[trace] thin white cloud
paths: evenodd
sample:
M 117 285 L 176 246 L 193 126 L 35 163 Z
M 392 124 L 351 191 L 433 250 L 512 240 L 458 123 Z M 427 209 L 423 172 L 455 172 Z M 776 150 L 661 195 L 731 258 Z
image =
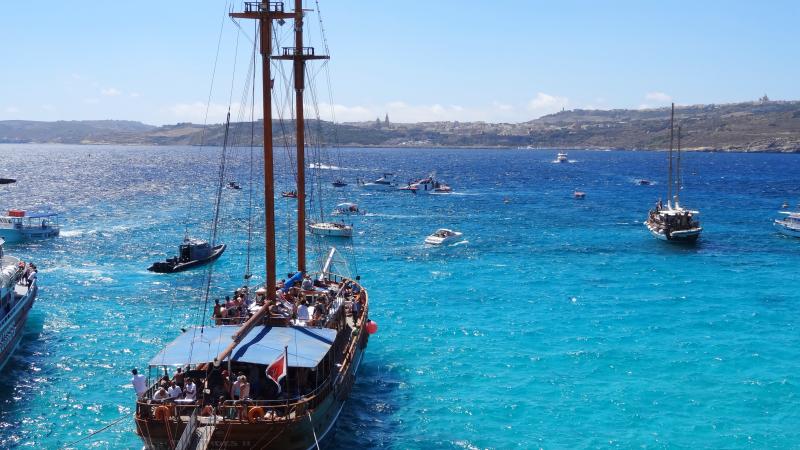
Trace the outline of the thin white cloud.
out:
M 167 111 L 174 121 L 181 122 L 204 123 L 206 119 L 206 111 L 207 107 L 206 103 L 199 101 L 189 103 L 181 103 L 173 105 L 167 108 Z M 212 103 L 208 107 L 208 112 L 207 123 L 220 123 L 224 122 L 228 111 L 228 105 Z M 230 109 L 232 116 L 231 120 L 235 121 L 240 107 L 239 103 L 230 104 Z
M 13 114 L 19 113 L 21 111 L 15 106 L 9 106 L 4 109 L 4 110 L 6 113 Z
M 656 91 L 652 92 L 645 93 L 645 100 L 649 102 L 664 103 L 668 103 L 673 99 L 668 94 L 661 92 Z
M 122 92 L 116 88 L 110 87 L 111 88 L 106 88 L 101 90 L 101 94 L 104 96 L 118 96 L 122 94 Z
M 569 103 L 569 99 L 565 97 L 561 97 L 548 94 L 542 92 L 538 92 L 535 97 L 528 102 L 527 106 L 527 110 L 534 115 L 531 119 L 543 116 L 543 115 L 555 113 L 567 107 Z

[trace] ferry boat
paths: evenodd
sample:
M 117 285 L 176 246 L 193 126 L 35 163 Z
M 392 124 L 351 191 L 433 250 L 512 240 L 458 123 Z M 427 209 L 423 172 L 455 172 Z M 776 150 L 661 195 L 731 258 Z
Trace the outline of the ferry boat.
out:
M 702 228 L 698 219 L 699 211 L 687 209 L 681 206 L 679 196 L 682 185 L 680 172 L 681 160 L 680 146 L 681 128 L 678 126 L 677 153 L 677 175 L 673 178 L 673 156 L 674 104 L 673 102 L 670 123 L 670 146 L 668 156 L 667 201 L 665 206 L 660 199 L 654 209 L 650 210 L 648 218 L 644 223 L 652 235 L 659 240 L 681 243 L 695 243 L 700 236 Z M 673 196 L 673 186 L 676 190 Z
M 301 450 L 323 447 L 329 439 L 353 387 L 370 335 L 377 330 L 377 324 L 369 320 L 369 297 L 359 278 L 341 272 L 346 265 L 338 260 L 339 251 L 333 247 L 322 257 L 317 270 L 307 270 L 306 258 L 305 121 L 303 107 L 305 65 L 309 60 L 328 59 L 304 43 L 304 21 L 308 20 L 301 0 L 294 0 L 294 11 L 286 11 L 283 2 L 244 2 L 244 11 L 229 13 L 234 19 L 253 19 L 257 21 L 262 59 L 263 120 L 265 261 L 264 284 L 257 287 L 243 286 L 233 291 L 234 297 L 223 307 L 215 308 L 213 323 L 200 323 L 182 332 L 149 360 L 148 389 L 139 393 L 135 405 L 136 432 L 147 449 L 197 448 L 245 448 Z M 278 281 L 276 266 L 275 195 L 271 97 L 287 80 L 273 83 L 273 62 L 292 61 L 294 76 L 288 76 L 296 99 L 295 155 L 297 194 L 295 251 L 297 259 L 291 278 Z M 185 378 L 197 380 L 196 396 L 170 398 L 160 385 L 166 370 L 181 368 Z M 294 22 L 289 27 L 294 43 L 275 56 L 273 43 L 275 23 Z
M 212 247 L 207 241 L 186 236 L 178 249 L 178 255 L 161 262 L 157 262 L 151 265 L 147 270 L 158 273 L 173 273 L 183 271 L 209 263 L 215 260 L 221 256 L 226 248 L 226 244 L 219 244 Z
M 456 241 L 462 237 L 464 233 L 460 232 L 451 230 L 450 229 L 440 228 L 432 234 L 425 238 L 425 244 L 434 245 L 442 245 L 451 243 Z
M 18 345 L 20 341 L 26 320 L 35 300 L 38 290 L 38 286 L 36 278 L 28 285 L 25 275 L 33 266 L 26 264 L 15 257 L 4 254 L 4 240 L 0 237 L 0 370 L 3 368 Z
M 567 153 L 559 152 L 557 155 L 556 159 L 552 162 L 559 163 L 566 163 L 570 162 L 568 160 Z
M 453 188 L 435 178 L 435 173 L 432 173 L 427 177 L 410 182 L 405 186 L 398 189 L 416 194 L 445 193 L 451 193 Z
M 24 210 L 16 209 L 9 209 L 5 215 L 0 215 L 0 238 L 4 238 L 7 243 L 15 243 L 32 239 L 40 239 L 54 237 L 58 236 L 60 232 L 57 213 L 48 212 L 38 213 L 30 213 Z
M 381 177 L 371 182 L 364 182 L 363 180 L 359 180 L 359 185 L 363 188 L 369 190 L 392 190 L 398 187 L 394 179 L 394 174 L 386 172 Z
M 774 220 L 773 224 L 779 232 L 785 235 L 795 237 L 800 237 L 800 212 L 795 212 L 779 211 L 780 215 L 785 213 L 786 217 Z

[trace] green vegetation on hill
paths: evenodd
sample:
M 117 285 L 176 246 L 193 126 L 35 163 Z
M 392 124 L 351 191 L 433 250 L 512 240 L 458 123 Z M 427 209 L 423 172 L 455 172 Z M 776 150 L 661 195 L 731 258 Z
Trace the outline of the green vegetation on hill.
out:
M 401 123 L 363 122 L 338 124 L 314 121 L 308 126 L 320 129 L 325 143 L 347 146 L 390 146 L 427 147 L 446 146 L 485 147 L 586 148 L 660 149 L 668 146 L 669 108 L 641 110 L 578 110 L 564 111 L 522 123 L 448 122 Z M 800 101 L 767 101 L 717 105 L 676 106 L 676 123 L 682 127 L 682 147 L 690 149 L 746 151 L 767 151 L 800 152 Z M 203 138 L 206 145 L 221 145 L 224 131 L 221 124 L 208 125 L 204 134 L 202 125 L 186 123 L 158 127 L 130 121 L 74 121 L 38 122 L 13 120 L 0 122 L 0 143 L 138 144 L 143 145 L 200 145 Z M 234 145 L 249 145 L 251 123 L 237 123 L 233 126 Z M 294 124 L 290 122 L 281 127 L 275 122 L 275 132 L 284 131 L 288 137 L 278 136 L 275 143 L 291 142 Z M 255 144 L 261 144 L 263 137 L 261 124 L 255 126 Z

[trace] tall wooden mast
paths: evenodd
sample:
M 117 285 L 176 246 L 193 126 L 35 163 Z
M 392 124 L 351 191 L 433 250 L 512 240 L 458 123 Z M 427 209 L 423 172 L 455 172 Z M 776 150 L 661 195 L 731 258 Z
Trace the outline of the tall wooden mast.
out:
M 667 202 L 668 206 L 672 203 L 673 199 L 673 153 L 674 131 L 674 104 L 673 102 L 671 107 L 670 126 L 670 142 L 669 146 L 668 167 L 668 185 Z
M 293 61 L 293 70 L 296 105 L 296 149 L 297 171 L 297 267 L 299 271 L 306 271 L 305 238 L 306 232 L 305 221 L 305 142 L 304 109 L 305 65 L 306 60 L 328 59 L 328 55 L 315 55 L 314 47 L 303 47 L 303 15 L 302 0 L 295 0 L 294 20 L 295 42 L 295 47 L 284 47 L 282 55 L 274 57 L 277 59 Z
M 275 233 L 274 179 L 272 113 L 272 87 L 271 68 L 272 48 L 272 21 L 288 19 L 293 15 L 284 12 L 282 2 L 245 2 L 245 12 L 229 14 L 234 18 L 241 18 L 258 20 L 260 33 L 260 51 L 262 58 L 262 99 L 264 116 L 263 121 L 264 140 L 263 145 L 264 167 L 264 188 L 266 237 L 265 241 L 266 265 L 265 271 L 267 296 L 269 300 L 274 300 L 276 295 L 276 266 Z

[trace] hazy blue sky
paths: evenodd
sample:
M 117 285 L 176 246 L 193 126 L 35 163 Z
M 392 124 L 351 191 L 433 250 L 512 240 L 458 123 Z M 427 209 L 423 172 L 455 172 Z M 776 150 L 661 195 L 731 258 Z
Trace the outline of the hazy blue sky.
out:
M 341 121 L 373 119 L 388 112 L 393 121 L 454 120 L 525 121 L 563 108 L 633 108 L 666 105 L 671 99 L 680 104 L 717 103 L 752 100 L 766 93 L 773 99 L 800 99 L 797 26 L 800 22 L 800 1 L 635 1 L 417 0 L 395 1 L 365 0 L 319 1 L 333 59 L 330 63 L 336 118 Z M 228 101 L 237 28 L 225 19 L 226 1 L 64 1 L 4 2 L 0 19 L 0 119 L 66 120 L 75 119 L 131 119 L 156 124 L 203 120 L 220 26 L 225 25 L 209 122 L 222 122 Z M 241 37 L 239 58 L 246 58 L 249 43 Z M 241 83 L 237 79 L 234 100 L 241 96 Z M 248 67 L 240 65 L 238 74 L 242 76 Z M 252 36 L 252 23 L 243 25 Z

